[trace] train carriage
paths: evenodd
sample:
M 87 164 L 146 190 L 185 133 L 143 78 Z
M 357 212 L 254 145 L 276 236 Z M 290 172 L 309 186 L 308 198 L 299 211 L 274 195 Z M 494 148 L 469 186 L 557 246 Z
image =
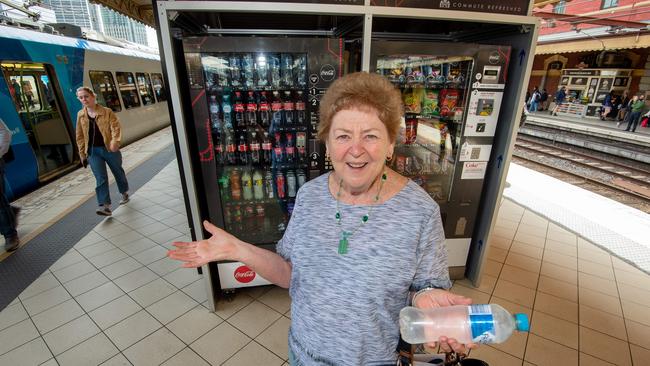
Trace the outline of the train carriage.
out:
M 81 39 L 61 36 L 0 25 L 0 116 L 12 133 L 11 151 L 6 156 L 6 172 L 5 176 L 6 192 L 10 200 L 20 196 L 78 167 L 79 162 L 74 135 L 77 111 L 82 107 L 76 98 L 75 91 L 79 86 L 89 86 L 95 91 L 99 103 L 113 109 L 122 123 L 123 145 L 149 134 L 168 125 L 169 119 L 165 88 L 158 55 Z

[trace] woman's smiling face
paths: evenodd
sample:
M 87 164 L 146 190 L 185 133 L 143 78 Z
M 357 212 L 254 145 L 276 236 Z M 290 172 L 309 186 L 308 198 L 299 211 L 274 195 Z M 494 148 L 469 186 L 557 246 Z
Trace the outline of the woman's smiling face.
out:
M 377 111 L 371 108 L 363 108 L 341 110 L 334 115 L 326 144 L 334 170 L 338 178 L 343 180 L 344 187 L 351 192 L 358 193 L 367 191 L 384 169 L 386 158 L 392 156 L 395 144 L 390 141 L 387 129 L 384 123 L 379 119 Z

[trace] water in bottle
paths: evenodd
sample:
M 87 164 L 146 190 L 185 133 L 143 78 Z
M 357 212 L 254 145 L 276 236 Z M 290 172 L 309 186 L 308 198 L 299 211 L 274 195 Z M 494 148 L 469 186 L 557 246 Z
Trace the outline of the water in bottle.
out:
M 237 87 L 241 86 L 241 58 L 237 55 L 234 54 L 229 57 L 230 83 L 233 87 Z
M 295 76 L 298 87 L 305 88 L 307 84 L 307 60 L 306 55 L 302 54 L 297 56 L 295 60 Z
M 281 73 L 282 87 L 286 88 L 290 88 L 294 87 L 293 64 L 293 59 L 292 55 L 284 52 L 281 56 Z
M 268 57 L 264 54 L 258 54 L 256 57 L 255 69 L 257 77 L 257 87 L 266 87 L 268 84 Z
M 221 109 L 223 113 L 223 120 L 224 128 L 228 130 L 232 130 L 233 129 L 232 122 L 232 106 L 230 100 L 230 94 L 225 93 L 222 97 L 222 104 Z
M 481 305 L 458 305 L 446 307 L 423 309 L 412 307 L 405 307 L 400 312 L 400 329 L 403 340 L 412 344 L 435 342 L 442 336 L 455 339 L 461 343 L 501 343 L 507 340 L 512 334 L 514 330 L 525 332 L 529 331 L 529 323 L 527 315 L 520 313 L 512 315 L 506 309 L 496 304 L 485 304 Z
M 254 73 L 255 63 L 251 54 L 245 54 L 242 58 L 242 66 L 243 82 L 246 88 L 254 88 Z
M 279 89 L 281 86 L 281 72 L 280 59 L 279 55 L 275 54 L 270 54 L 268 57 L 268 63 L 270 83 L 274 89 Z
M 289 170 L 286 175 L 287 190 L 287 194 L 289 198 L 294 198 L 296 197 L 297 189 L 296 185 L 297 185 L 295 172 L 293 170 Z
M 219 132 L 221 128 L 220 111 L 219 104 L 215 95 L 210 95 L 209 108 L 211 124 L 211 128 L 214 133 Z

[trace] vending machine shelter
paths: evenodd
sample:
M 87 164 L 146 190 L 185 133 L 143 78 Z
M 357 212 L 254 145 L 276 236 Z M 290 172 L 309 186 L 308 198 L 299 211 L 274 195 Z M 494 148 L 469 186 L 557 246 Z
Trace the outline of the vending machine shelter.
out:
M 490 234 L 501 197 L 525 91 L 524 86 L 532 64 L 531 54 L 537 34 L 537 19 L 529 16 L 529 1 L 470 0 L 459 2 L 345 0 L 295 0 L 278 2 L 260 0 L 245 2 L 219 1 L 154 1 L 165 73 L 170 89 L 170 111 L 193 239 L 207 238 L 200 223 L 206 219 L 247 241 L 273 251 L 291 216 L 297 191 L 303 183 L 332 169 L 316 136 L 320 99 L 331 82 L 351 71 L 377 72 L 387 78 L 402 92 L 405 114 L 391 168 L 420 184 L 441 207 L 449 256 L 450 272 L 453 278 L 467 277 L 478 286 Z M 211 307 L 224 291 L 269 283 L 240 262 L 218 262 L 203 266 Z

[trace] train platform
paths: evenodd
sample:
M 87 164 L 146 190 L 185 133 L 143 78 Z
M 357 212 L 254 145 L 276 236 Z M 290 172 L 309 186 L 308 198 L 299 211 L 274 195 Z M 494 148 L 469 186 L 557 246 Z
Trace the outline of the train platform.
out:
M 290 298 L 286 290 L 271 286 L 239 290 L 232 302 L 219 302 L 215 313 L 208 311 L 203 277 L 164 256 L 172 241 L 190 237 L 178 171 L 169 128 L 124 148 L 125 164 L 131 186 L 131 202 L 115 208 L 112 218 L 95 216 L 94 181 L 89 171 L 81 169 L 18 202 L 26 211 L 20 222 L 23 245 L 0 262 L 0 365 L 287 365 L 287 334 L 290 322 Z M 570 189 L 564 183 L 532 174 L 522 167 L 512 164 L 489 250 L 480 287 L 474 287 L 466 280 L 454 281 L 452 291 L 472 298 L 475 303 L 497 302 L 513 312 L 526 312 L 531 318 L 531 333 L 516 334 L 504 344 L 481 347 L 470 354 L 494 366 L 591 365 L 647 365 L 650 352 L 650 276 L 643 264 L 606 245 L 609 240 L 642 240 L 647 228 L 624 220 L 635 218 L 640 225 L 647 224 L 648 216 L 613 205 L 605 198 Z M 615 221 L 603 235 L 605 217 Z M 590 211 L 600 211 L 601 216 L 590 218 Z M 578 195 L 582 201 L 568 201 Z M 113 183 L 112 196 L 118 196 Z M 634 236 L 623 236 L 628 229 Z M 620 232 L 614 229 L 627 223 Z
M 542 111 L 540 112 L 530 113 L 527 118 L 527 123 L 540 124 L 564 129 L 593 134 L 598 136 L 610 138 L 631 143 L 635 143 L 644 146 L 650 147 L 650 127 L 642 127 L 638 126 L 635 132 L 625 131 L 626 124 L 622 123 L 618 125 L 617 121 L 609 120 L 602 121 L 596 118 L 584 118 L 568 116 L 551 116 L 548 111 Z

